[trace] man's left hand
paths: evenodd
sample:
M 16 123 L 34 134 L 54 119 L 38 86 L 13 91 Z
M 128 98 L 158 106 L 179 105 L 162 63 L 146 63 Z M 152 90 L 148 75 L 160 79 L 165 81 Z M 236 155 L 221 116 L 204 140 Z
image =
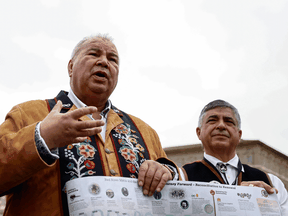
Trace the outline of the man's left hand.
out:
M 139 186 L 143 186 L 143 194 L 146 195 L 151 196 L 154 194 L 155 190 L 159 192 L 163 189 L 165 185 L 168 180 L 172 180 L 172 176 L 169 170 L 159 163 L 155 161 L 151 160 L 147 160 L 139 167 L 138 182 Z
M 274 188 L 262 181 L 243 181 L 242 183 L 241 181 L 241 186 L 246 186 L 261 187 L 265 189 L 268 193 L 269 194 L 273 194 L 275 190 L 277 195 L 278 191 L 276 188 Z

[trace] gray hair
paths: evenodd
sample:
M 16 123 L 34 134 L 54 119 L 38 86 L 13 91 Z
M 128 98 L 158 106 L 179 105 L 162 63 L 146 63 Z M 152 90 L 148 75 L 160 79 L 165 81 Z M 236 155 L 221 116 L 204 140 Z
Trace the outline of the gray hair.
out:
M 113 42 L 113 38 L 111 37 L 107 34 L 100 34 L 100 33 L 96 35 L 93 35 L 85 37 L 79 42 L 78 43 L 75 47 L 72 52 L 71 59 L 73 59 L 78 55 L 79 51 L 84 44 L 91 41 L 99 39 L 103 39 L 102 40 L 110 42 L 116 47 L 114 43 Z
M 215 100 L 209 103 L 203 108 L 199 117 L 198 126 L 200 128 L 201 128 L 204 116 L 205 116 L 206 112 L 215 108 L 220 107 L 225 107 L 229 108 L 233 111 L 237 121 L 237 126 L 240 130 L 241 126 L 241 119 L 238 111 L 234 106 L 227 102 L 223 100 L 217 99 L 219 100 Z

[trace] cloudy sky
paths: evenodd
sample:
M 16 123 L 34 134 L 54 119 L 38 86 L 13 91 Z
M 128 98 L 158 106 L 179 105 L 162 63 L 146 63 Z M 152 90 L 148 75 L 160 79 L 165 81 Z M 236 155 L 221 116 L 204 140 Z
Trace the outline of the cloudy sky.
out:
M 24 0 L 1 1 L 0 14 L 1 39 L 0 44 L 0 90 L 1 100 L 0 121 L 3 122 L 6 114 L 14 105 L 28 100 L 52 98 L 61 90 L 69 90 L 67 66 L 73 47 L 85 36 L 100 33 L 108 33 L 112 36 L 120 54 L 120 73 L 118 85 L 111 98 L 115 106 L 142 119 L 157 131 L 164 147 L 199 143 L 195 130 L 201 109 L 209 102 L 215 99 L 224 99 L 238 108 L 242 119 L 243 139 L 260 140 L 266 144 L 288 155 L 288 103 L 287 99 L 288 87 L 288 4 L 286 0 L 269 1 L 257 0 L 250 1 L 246 0 L 239 1 L 221 0 L 214 1 L 202 0 L 195 1 L 185 0 L 148 0 L 144 1 L 130 0 Z

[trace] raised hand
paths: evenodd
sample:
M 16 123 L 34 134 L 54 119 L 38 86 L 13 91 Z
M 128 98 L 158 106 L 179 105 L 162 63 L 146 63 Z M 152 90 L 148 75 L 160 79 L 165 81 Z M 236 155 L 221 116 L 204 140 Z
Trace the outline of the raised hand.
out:
M 62 103 L 59 99 L 57 103 L 51 111 L 41 123 L 40 128 L 40 133 L 42 137 L 45 141 L 49 149 L 60 147 L 73 143 L 82 142 L 89 136 L 94 135 L 101 132 L 104 122 L 100 120 L 79 121 L 78 119 L 84 115 L 91 114 L 97 112 L 97 107 L 84 107 L 64 114 L 60 113 L 62 107 Z

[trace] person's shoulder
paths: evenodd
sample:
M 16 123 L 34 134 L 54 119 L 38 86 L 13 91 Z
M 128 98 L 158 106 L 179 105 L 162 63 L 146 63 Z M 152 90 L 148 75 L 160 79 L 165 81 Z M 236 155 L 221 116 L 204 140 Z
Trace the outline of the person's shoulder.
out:
M 244 166 L 244 171 L 256 171 L 265 173 L 265 172 L 257 168 L 255 168 L 246 164 L 242 164 L 243 168 Z
M 145 124 L 149 126 L 147 123 L 138 117 L 135 116 L 131 114 L 128 114 L 129 117 L 136 123 L 137 122 L 143 124 Z
M 32 100 L 21 103 L 15 106 L 18 107 L 19 107 L 26 110 L 27 108 L 28 110 L 32 108 L 34 109 L 37 108 L 41 108 L 46 107 L 47 109 L 47 102 L 44 100 L 36 99 L 38 100 Z
M 17 121 L 30 122 L 34 120 L 43 120 L 43 116 L 44 118 L 49 112 L 49 108 L 48 110 L 47 104 L 45 100 L 33 100 L 21 103 L 20 103 L 12 107 L 12 108 L 7 114 L 5 118 L 5 121 L 9 119 L 16 119 L 14 120 L 15 122 L 17 118 Z
M 197 160 L 189 163 L 184 164 L 182 167 L 185 169 L 195 168 L 203 165 L 202 161 L 201 160 Z
M 257 174 L 255 173 L 259 174 L 263 174 L 264 176 L 264 173 L 267 177 L 267 173 L 257 168 L 255 168 L 246 164 L 242 164 L 242 165 L 244 168 L 244 172 L 251 174 Z
M 134 116 L 135 115 L 128 114 L 128 115 L 132 120 L 138 128 L 140 128 L 144 129 L 144 128 L 155 131 L 150 125 L 143 120 L 138 117 Z
M 45 100 L 41 100 L 39 99 L 37 100 L 32 100 L 21 103 L 14 106 L 10 112 L 14 112 L 18 110 L 18 111 L 28 113 L 35 113 L 36 115 L 36 112 L 47 112 L 48 110 L 47 104 Z
M 244 181 L 257 181 L 261 180 L 270 185 L 272 185 L 271 179 L 270 179 L 269 175 L 265 172 L 261 170 L 250 166 L 246 164 L 242 164 L 243 168 L 244 166 L 244 171 L 242 179 Z

